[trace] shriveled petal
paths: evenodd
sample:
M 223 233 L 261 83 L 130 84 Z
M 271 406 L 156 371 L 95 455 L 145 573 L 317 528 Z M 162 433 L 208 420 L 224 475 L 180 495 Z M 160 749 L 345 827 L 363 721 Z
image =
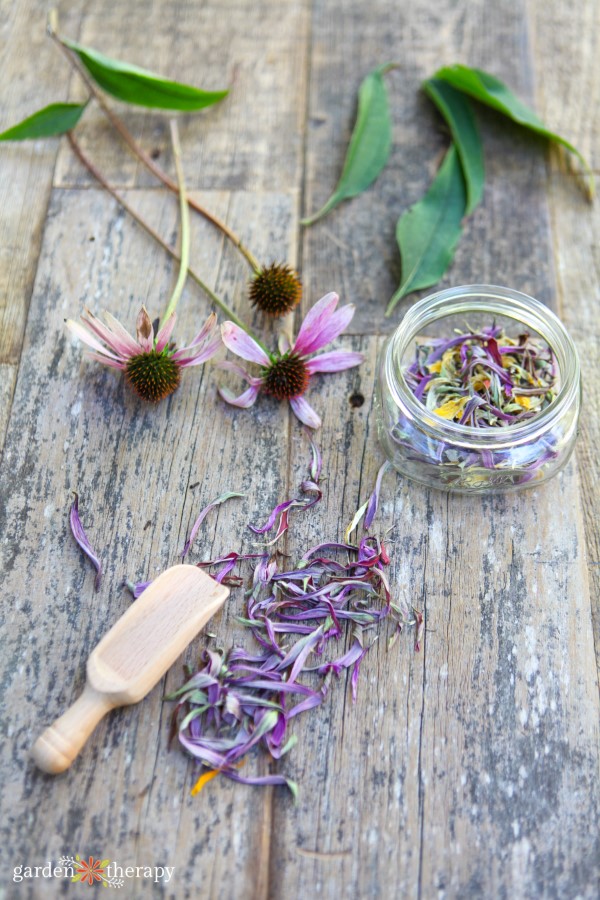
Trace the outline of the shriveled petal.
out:
M 313 343 L 333 314 L 340 299 L 335 292 L 330 292 L 314 304 L 305 317 L 301 326 L 293 348 L 295 352 L 302 356 L 307 355 L 317 349 L 324 344 L 313 347 Z
M 104 312 L 103 314 L 106 321 L 111 330 L 120 337 L 122 341 L 126 343 L 129 349 L 130 355 L 138 355 L 141 351 L 141 347 L 118 320 L 108 312 Z
M 247 390 L 237 397 L 229 389 L 219 386 L 218 391 L 222 399 L 229 404 L 241 408 L 248 408 L 253 406 L 259 393 L 260 387 L 256 385 L 251 385 Z
M 67 320 L 66 325 L 73 334 L 98 353 L 106 357 L 118 361 L 118 357 L 112 353 L 102 344 L 83 326 L 73 320 Z
M 144 306 L 142 306 L 138 314 L 136 322 L 137 339 L 139 344 L 143 351 L 149 352 L 153 349 L 154 333 L 151 320 Z
M 355 307 L 349 304 L 334 312 L 327 320 L 319 332 L 314 334 L 312 341 L 306 343 L 307 349 L 303 351 L 301 355 L 306 355 L 314 352 L 325 346 L 332 341 L 342 333 L 348 325 L 354 315 Z
M 155 349 L 159 354 L 167 345 L 171 337 L 176 321 L 176 315 L 173 311 L 164 325 L 159 331 L 156 337 L 156 344 Z
M 179 355 L 184 351 L 179 352 L 172 357 L 180 367 L 194 366 L 202 364 L 212 357 L 218 352 L 222 345 L 221 337 L 218 333 L 213 339 L 202 346 L 192 348 L 188 348 L 188 355 L 184 357 Z
M 99 588 L 102 575 L 102 565 L 98 553 L 92 548 L 80 518 L 78 507 L 78 494 L 75 493 L 73 502 L 70 511 L 69 520 L 72 533 L 75 540 L 83 552 L 90 560 L 96 570 L 95 588 L 96 592 Z
M 262 348 L 241 328 L 230 321 L 227 321 L 221 325 L 221 333 L 223 342 L 227 348 L 242 358 L 266 367 L 270 365 L 270 360 Z
M 302 396 L 293 398 L 289 401 L 293 411 L 299 420 L 309 427 L 312 428 L 319 428 L 321 425 L 321 420 L 319 416 Z
M 286 334 L 282 333 L 278 339 L 278 347 L 280 355 L 284 355 L 290 351 L 291 347 L 290 340 Z
M 127 359 L 132 355 L 129 343 L 125 341 L 97 318 L 88 308 L 82 318 L 85 325 L 89 328 L 116 353 L 122 358 Z M 134 344 L 135 348 L 134 355 L 139 354 L 139 348 Z
M 318 372 L 327 373 L 341 371 L 359 365 L 364 361 L 364 355 L 357 352 L 339 350 L 322 354 L 307 361 L 306 367 L 310 375 Z

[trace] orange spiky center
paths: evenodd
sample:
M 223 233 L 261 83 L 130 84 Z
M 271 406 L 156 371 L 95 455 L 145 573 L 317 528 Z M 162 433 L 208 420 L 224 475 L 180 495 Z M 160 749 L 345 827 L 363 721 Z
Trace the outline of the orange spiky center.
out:
M 273 264 L 263 270 L 251 281 L 249 291 L 250 303 L 266 314 L 273 317 L 281 317 L 295 308 L 302 298 L 302 284 L 298 275 L 290 266 L 282 264 Z
M 166 351 L 159 352 L 153 349 L 130 358 L 126 366 L 126 379 L 134 391 L 145 401 L 156 403 L 168 396 L 178 388 L 181 378 L 181 369 Z
M 263 378 L 263 389 L 265 393 L 281 400 L 294 398 L 304 393 L 309 383 L 309 373 L 303 360 L 292 352 L 279 358 L 269 367 L 264 369 Z

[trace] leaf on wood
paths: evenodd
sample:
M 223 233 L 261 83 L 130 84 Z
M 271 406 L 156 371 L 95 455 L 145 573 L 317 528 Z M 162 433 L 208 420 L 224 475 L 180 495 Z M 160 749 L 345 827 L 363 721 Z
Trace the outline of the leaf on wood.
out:
M 455 249 L 462 232 L 461 222 L 465 212 L 466 200 L 465 182 L 456 148 L 453 143 L 447 152 L 443 162 L 433 182 L 424 197 L 401 216 L 397 223 L 396 236 L 402 259 L 402 279 L 400 285 L 390 300 L 386 312 L 388 317 L 400 299 L 410 292 L 436 284 L 442 277 L 453 258 Z
M 437 78 L 433 78 L 423 82 L 423 89 L 438 108 L 448 124 L 462 167 L 466 185 L 467 199 L 465 215 L 469 215 L 480 202 L 483 192 L 485 175 L 482 143 L 472 106 L 466 96 L 446 82 Z
M 302 220 L 301 224 L 310 225 L 323 217 L 342 201 L 357 196 L 372 184 L 381 172 L 388 159 L 392 142 L 392 128 L 389 108 L 387 88 L 383 77 L 394 65 L 386 64 L 375 69 L 365 77 L 359 89 L 357 117 L 348 148 L 342 173 L 334 193 L 320 210 L 312 216 Z
M 440 69 L 434 74 L 434 79 L 443 81 L 460 91 L 469 95 L 480 102 L 500 112 L 515 122 L 565 148 L 579 159 L 587 175 L 586 187 L 589 198 L 593 198 L 595 189 L 593 173 L 588 163 L 577 149 L 565 139 L 548 129 L 537 114 L 512 93 L 508 87 L 492 75 L 484 71 L 463 65 L 458 64 Z
M 18 141 L 60 135 L 74 128 L 85 110 L 86 104 L 66 103 L 55 103 L 45 107 L 0 134 L 0 141 Z
M 88 72 L 101 88 L 113 96 L 125 102 L 146 107 L 186 111 L 196 111 L 212 105 L 227 96 L 229 90 L 213 91 L 205 91 L 189 85 L 165 79 L 139 67 L 118 60 L 112 59 L 91 48 L 82 46 L 70 40 L 63 39 L 64 44 L 77 54 Z

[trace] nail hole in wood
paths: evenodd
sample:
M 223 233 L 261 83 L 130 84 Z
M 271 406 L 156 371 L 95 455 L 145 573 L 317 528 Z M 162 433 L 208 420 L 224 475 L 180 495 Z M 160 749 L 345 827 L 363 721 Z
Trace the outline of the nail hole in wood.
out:
M 352 408 L 360 408 L 364 404 L 365 400 L 364 396 L 359 392 L 354 392 L 349 398 L 349 402 Z

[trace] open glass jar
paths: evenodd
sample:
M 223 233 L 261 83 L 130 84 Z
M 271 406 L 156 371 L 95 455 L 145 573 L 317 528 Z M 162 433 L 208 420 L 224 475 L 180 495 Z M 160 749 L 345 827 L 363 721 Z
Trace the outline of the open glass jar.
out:
M 379 364 L 377 399 L 378 432 L 386 455 L 396 470 L 419 482 L 448 491 L 471 493 L 507 491 L 540 484 L 557 473 L 569 459 L 576 439 L 581 399 L 579 360 L 575 346 L 559 319 L 543 304 L 524 294 L 507 288 L 485 285 L 469 285 L 448 289 L 426 297 L 411 308 L 385 346 Z M 480 332 L 499 325 L 506 336 L 516 339 L 525 332 L 551 349 L 557 376 L 556 393 L 550 404 L 530 418 L 497 427 L 477 427 L 442 418 L 415 396 L 403 374 L 415 359 L 415 345 L 448 339 L 458 332 Z

